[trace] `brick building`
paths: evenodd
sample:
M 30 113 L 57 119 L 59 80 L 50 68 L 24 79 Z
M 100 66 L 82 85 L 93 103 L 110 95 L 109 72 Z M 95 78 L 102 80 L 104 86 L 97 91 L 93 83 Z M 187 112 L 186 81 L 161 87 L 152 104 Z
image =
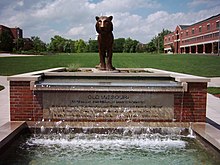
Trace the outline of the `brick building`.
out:
M 169 52 L 185 54 L 185 53 L 206 54 L 218 54 L 220 45 L 220 14 L 213 16 L 201 21 L 191 25 L 178 25 L 175 30 L 175 31 L 165 36 L 164 37 L 164 53 L 169 53 Z
M 13 39 L 14 41 L 20 38 L 23 38 L 23 33 L 22 29 L 18 28 L 20 27 L 10 28 L 3 25 L 0 25 L 0 34 L 3 32 L 7 32 L 5 31 L 9 32 L 9 33 Z

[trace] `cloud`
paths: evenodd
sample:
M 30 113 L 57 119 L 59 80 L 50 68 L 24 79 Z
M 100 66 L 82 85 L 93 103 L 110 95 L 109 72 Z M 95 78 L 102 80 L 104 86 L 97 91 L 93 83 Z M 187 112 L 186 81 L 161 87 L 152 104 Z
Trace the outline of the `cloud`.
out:
M 178 24 L 191 24 L 219 13 L 220 4 L 217 0 L 210 0 L 217 5 L 211 8 L 204 8 L 203 10 L 186 12 L 177 12 L 165 11 L 159 1 L 145 0 L 99 0 L 41 0 L 35 1 L 17 0 L 19 1 L 11 0 L 0 0 L 0 23 L 11 27 L 18 26 L 23 29 L 25 37 L 38 36 L 45 42 L 49 42 L 51 37 L 58 35 L 75 40 L 81 38 L 85 40 L 95 39 L 96 35 L 95 27 L 95 15 L 113 15 L 114 31 L 115 38 L 119 38 L 121 37 L 126 38 L 130 37 L 144 43 L 148 42 L 164 28 L 173 31 Z M 184 7 L 186 8 L 191 6 L 195 7 L 208 2 L 204 0 L 193 0 Z M 146 15 L 146 11 L 150 11 L 150 14 Z
M 80 26 L 78 27 L 74 27 L 69 30 L 67 34 L 68 34 L 72 36 L 76 36 L 81 34 L 85 34 L 85 27 L 84 26 Z
M 191 8 L 193 8 L 204 5 L 207 7 L 211 7 L 218 6 L 220 5 L 220 1 L 218 0 L 192 0 L 186 4 Z

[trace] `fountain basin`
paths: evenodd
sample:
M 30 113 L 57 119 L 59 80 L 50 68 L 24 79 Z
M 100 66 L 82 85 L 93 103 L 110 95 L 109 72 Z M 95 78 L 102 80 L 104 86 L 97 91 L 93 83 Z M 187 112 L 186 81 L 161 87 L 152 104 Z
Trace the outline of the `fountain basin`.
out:
M 73 128 L 66 123 L 62 122 L 58 122 L 52 127 L 48 129 L 48 134 L 42 127 L 46 122 L 39 122 L 39 127 L 41 124 L 40 133 L 38 127 L 31 127 L 32 134 L 23 134 L 16 139 L 16 141 L 10 143 L 7 148 L 0 156 L 0 162 L 4 162 L 4 164 L 55 164 L 110 164 L 135 164 L 133 163 L 142 164 L 174 164 L 193 164 L 198 163 L 213 164 L 220 164 L 219 153 L 214 153 L 202 147 L 202 146 L 195 138 L 195 136 L 189 136 L 183 132 L 187 133 L 188 132 L 186 128 L 172 127 L 163 127 L 165 123 L 162 124 L 162 127 L 156 128 L 144 126 L 145 127 L 137 127 L 137 123 L 135 123 L 136 127 L 127 127 L 128 123 L 122 127 L 117 127 L 117 124 L 106 129 L 102 128 L 103 123 L 94 123 L 96 124 L 100 124 L 100 126 L 90 127 L 82 127 L 86 123 L 76 123 L 80 128 Z M 176 123 L 176 126 L 186 126 L 185 123 Z M 156 126 L 154 122 L 148 126 Z

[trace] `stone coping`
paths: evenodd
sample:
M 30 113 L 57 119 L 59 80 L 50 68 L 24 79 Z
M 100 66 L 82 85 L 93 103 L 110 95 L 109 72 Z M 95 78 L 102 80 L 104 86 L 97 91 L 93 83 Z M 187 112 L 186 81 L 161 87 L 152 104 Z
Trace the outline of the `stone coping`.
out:
M 31 72 L 26 73 L 22 74 L 15 75 L 11 76 L 8 76 L 7 79 L 9 81 L 37 81 L 41 80 L 42 75 L 47 72 L 51 72 L 58 71 L 56 72 L 60 71 L 65 70 L 65 67 L 61 67 L 59 68 L 54 68 L 43 70 Z
M 88 76 L 114 76 L 135 76 L 142 77 L 140 76 L 155 77 L 170 77 L 175 79 L 175 81 L 180 82 L 184 82 L 182 83 L 189 82 L 210 82 L 210 79 L 203 77 L 196 76 L 179 73 L 172 72 L 168 71 L 150 68 L 116 68 L 119 70 L 131 70 L 138 71 L 138 70 L 142 71 L 146 71 L 146 73 L 118 73 L 117 71 L 117 73 L 102 71 L 92 73 L 92 72 L 83 73 L 79 72 L 68 72 L 62 73 L 60 72 L 66 70 L 66 68 L 65 67 L 61 67 L 59 68 L 55 68 L 38 71 L 22 74 L 11 76 L 8 77 L 8 81 L 37 81 L 41 80 L 42 76 L 42 75 L 46 74 L 47 75 L 53 75 L 72 76 L 77 76 L 81 75 Z M 94 68 L 80 68 L 78 69 L 85 70 L 94 70 Z
M 12 122 L 7 122 L 7 123 L 0 127 L 0 152 L 2 151 L 3 147 L 4 147 L 17 135 L 25 128 L 27 128 L 27 126 L 26 122 L 22 121 L 10 121 Z
M 207 123 L 193 123 L 192 126 L 193 131 L 205 140 L 211 144 L 220 152 L 220 130 Z
M 33 89 L 37 91 L 73 91 L 90 92 L 122 92 L 120 91 L 126 92 L 130 92 L 131 94 L 135 92 L 180 92 L 187 91 L 187 87 L 183 86 L 185 87 L 177 86 L 179 87 L 149 87 L 145 88 L 141 87 L 129 87 L 125 88 L 119 87 L 111 87 L 113 88 L 105 87 L 84 87 L 86 86 L 78 87 L 74 87 L 65 85 L 64 87 L 58 86 L 47 86 L 41 87 L 41 85 L 34 85 Z
M 207 83 L 211 81 L 211 79 L 205 77 L 197 76 L 186 74 L 174 72 L 164 70 L 149 68 L 149 71 L 151 71 L 155 73 L 159 73 L 157 72 L 162 73 L 168 74 L 172 77 L 175 78 L 175 81 L 180 82 L 205 82 Z

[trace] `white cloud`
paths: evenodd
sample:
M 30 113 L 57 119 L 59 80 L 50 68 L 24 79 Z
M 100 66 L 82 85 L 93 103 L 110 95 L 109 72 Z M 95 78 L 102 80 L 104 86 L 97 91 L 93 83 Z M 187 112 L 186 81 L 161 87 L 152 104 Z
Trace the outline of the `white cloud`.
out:
M 145 43 L 149 41 L 164 28 L 173 31 L 178 24 L 191 24 L 211 16 L 219 13 L 219 4 L 211 8 L 201 10 L 197 12 L 176 12 L 174 13 L 162 10 L 163 9 L 158 1 L 144 0 L 103 0 L 98 2 L 89 0 L 49 0 L 27 1 L 19 0 L 15 5 L 13 0 L 11 2 L 5 1 L 1 1 L 3 8 L 0 7 L 0 24 L 13 27 L 15 26 L 19 26 L 23 29 L 25 37 L 38 36 L 44 41 L 49 42 L 51 37 L 55 35 L 60 35 L 67 38 L 76 39 L 82 38 L 82 39 L 87 40 L 90 38 L 95 39 L 96 32 L 94 27 L 95 25 L 95 16 L 100 14 L 107 15 L 113 15 L 114 31 L 115 38 L 123 37 L 125 38 L 130 37 Z M 197 6 L 208 1 L 202 0 L 194 0 L 187 6 Z M 145 11 L 151 9 L 151 13 L 147 15 L 141 15 L 141 11 Z M 217 0 L 212 0 L 214 2 L 217 4 Z M 21 6 L 19 8 L 15 6 Z
M 80 26 L 78 27 L 74 27 L 70 29 L 70 30 L 66 33 L 72 36 L 80 35 L 81 34 L 85 34 L 85 30 L 84 26 Z
M 20 6 L 23 6 L 24 5 L 24 1 L 19 1 L 16 3 Z

